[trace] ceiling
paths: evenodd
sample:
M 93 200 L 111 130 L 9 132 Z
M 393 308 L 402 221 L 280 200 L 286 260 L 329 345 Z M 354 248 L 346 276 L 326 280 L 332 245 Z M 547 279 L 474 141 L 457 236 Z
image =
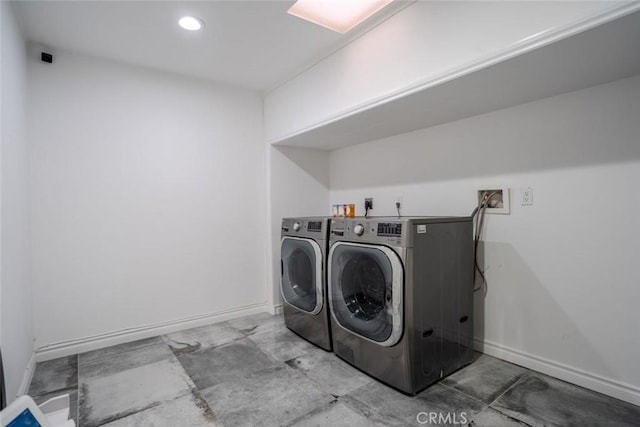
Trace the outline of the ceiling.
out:
M 241 0 L 218 1 L 35 1 L 20 0 L 14 2 L 16 15 L 25 37 L 29 40 L 50 48 L 67 50 L 264 91 L 276 87 L 363 32 L 363 25 L 370 27 L 391 15 L 407 2 L 396 2 L 382 11 L 370 22 L 362 25 L 350 34 L 342 35 L 285 13 L 294 0 L 276 0 L 249 1 Z M 206 25 L 203 31 L 192 32 L 181 29 L 176 21 L 185 14 L 200 17 Z

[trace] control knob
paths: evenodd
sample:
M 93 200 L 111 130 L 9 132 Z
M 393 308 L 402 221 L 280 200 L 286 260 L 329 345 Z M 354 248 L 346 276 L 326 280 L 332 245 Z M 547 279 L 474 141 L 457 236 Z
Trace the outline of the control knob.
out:
M 364 226 L 361 224 L 356 224 L 354 228 L 354 233 L 358 236 L 362 236 L 364 232 Z
M 295 230 L 296 232 L 300 230 L 301 226 L 302 225 L 298 222 L 295 222 L 293 225 L 294 232 Z

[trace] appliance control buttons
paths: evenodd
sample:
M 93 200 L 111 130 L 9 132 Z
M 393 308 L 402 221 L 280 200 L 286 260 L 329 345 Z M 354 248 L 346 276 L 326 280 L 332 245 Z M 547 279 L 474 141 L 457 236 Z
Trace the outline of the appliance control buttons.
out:
M 362 236 L 364 232 L 364 226 L 361 224 L 356 224 L 354 228 L 354 233 L 358 236 Z
M 294 232 L 295 231 L 299 231 L 301 227 L 301 224 L 299 222 L 295 222 L 293 225 Z

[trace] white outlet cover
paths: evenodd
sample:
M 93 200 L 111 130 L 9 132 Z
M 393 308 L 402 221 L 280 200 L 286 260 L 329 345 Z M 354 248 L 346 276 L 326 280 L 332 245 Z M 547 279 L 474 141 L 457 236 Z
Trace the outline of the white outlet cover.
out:
M 487 208 L 485 212 L 487 214 L 502 214 L 506 215 L 510 214 L 510 193 L 508 187 L 495 186 L 489 185 L 484 186 L 478 186 L 476 190 L 476 197 L 479 198 L 478 192 L 483 191 L 491 191 L 498 190 L 502 191 L 503 197 L 503 208 Z
M 521 188 L 521 205 L 524 206 L 529 206 L 533 205 L 533 191 L 532 187 Z

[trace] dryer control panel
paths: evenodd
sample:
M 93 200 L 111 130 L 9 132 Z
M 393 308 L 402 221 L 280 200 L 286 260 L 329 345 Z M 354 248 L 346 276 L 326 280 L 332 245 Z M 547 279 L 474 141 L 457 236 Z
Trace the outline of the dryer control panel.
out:
M 327 236 L 329 220 L 325 217 L 314 217 L 310 218 L 283 218 L 281 225 L 282 236 L 292 236 L 312 238 L 318 240 L 326 240 L 328 236 Z
M 377 228 L 377 236 L 402 236 L 402 223 L 378 223 Z
M 307 230 L 310 232 L 321 232 L 322 230 L 322 221 L 308 221 L 307 224 Z

